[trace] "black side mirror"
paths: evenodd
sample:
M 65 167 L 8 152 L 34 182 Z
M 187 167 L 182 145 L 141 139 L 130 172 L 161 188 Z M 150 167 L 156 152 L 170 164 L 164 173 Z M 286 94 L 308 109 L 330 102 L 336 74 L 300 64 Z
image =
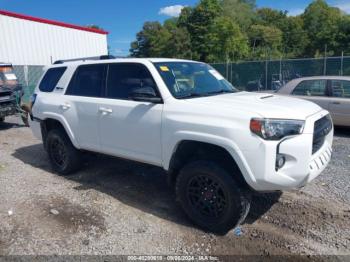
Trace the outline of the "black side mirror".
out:
M 155 91 L 152 87 L 147 87 L 147 86 L 145 87 L 137 88 L 132 91 L 130 95 L 131 99 L 132 99 L 135 101 L 145 102 L 158 103 L 162 103 L 162 99 L 158 96 L 157 95 Z

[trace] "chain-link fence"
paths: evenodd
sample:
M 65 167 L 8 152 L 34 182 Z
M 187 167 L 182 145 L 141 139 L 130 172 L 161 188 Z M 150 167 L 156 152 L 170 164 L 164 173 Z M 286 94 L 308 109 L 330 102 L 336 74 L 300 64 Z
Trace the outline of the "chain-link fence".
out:
M 23 86 L 24 94 L 23 98 L 22 99 L 23 102 L 28 102 L 30 98 L 30 96 L 33 92 L 35 88 L 43 73 L 43 66 L 23 65 L 25 66 L 14 65 L 13 67 L 20 84 Z
M 278 89 L 290 80 L 301 77 L 325 75 L 350 75 L 350 57 L 330 57 L 328 58 L 306 59 L 269 60 L 263 61 L 255 61 L 232 63 L 212 64 L 221 74 L 237 88 L 241 90 L 253 91 L 260 90 L 274 90 Z
M 308 76 L 329 75 L 339 75 L 350 76 L 350 56 L 345 57 L 335 57 L 312 59 L 297 59 L 277 60 L 255 61 L 232 63 L 211 64 L 236 87 L 241 90 L 253 91 L 260 90 L 275 90 L 279 88 L 289 81 L 295 78 Z M 26 65 L 24 66 L 14 65 L 14 71 L 23 87 L 25 92 L 24 101 L 28 101 L 43 72 L 43 66 L 38 66 Z

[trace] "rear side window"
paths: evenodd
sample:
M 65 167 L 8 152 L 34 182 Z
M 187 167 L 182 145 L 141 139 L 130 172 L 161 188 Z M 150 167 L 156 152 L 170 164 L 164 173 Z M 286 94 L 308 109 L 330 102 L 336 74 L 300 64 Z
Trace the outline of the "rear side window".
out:
M 333 80 L 331 81 L 332 91 L 332 96 L 335 97 L 346 98 L 350 98 L 350 81 L 342 80 Z
M 79 66 L 74 75 L 68 87 L 66 94 L 69 95 L 81 96 L 92 97 L 102 97 L 104 91 L 106 64 L 96 64 L 94 65 L 87 65 Z
M 326 87 L 327 81 L 325 80 L 305 80 L 307 81 L 303 81 L 296 86 L 292 94 L 294 95 L 307 96 L 325 96 L 326 94 Z
M 66 67 L 57 67 L 59 68 L 54 68 L 48 69 L 39 86 L 39 90 L 43 92 L 52 92 L 55 88 L 60 79 L 66 70 Z
M 153 88 L 156 94 L 158 93 L 157 90 L 156 85 L 151 74 L 145 66 L 141 64 L 133 63 L 118 63 L 114 64 L 109 65 L 106 97 L 109 98 L 127 100 L 130 98 L 130 95 L 133 90 L 144 87 L 148 87 Z

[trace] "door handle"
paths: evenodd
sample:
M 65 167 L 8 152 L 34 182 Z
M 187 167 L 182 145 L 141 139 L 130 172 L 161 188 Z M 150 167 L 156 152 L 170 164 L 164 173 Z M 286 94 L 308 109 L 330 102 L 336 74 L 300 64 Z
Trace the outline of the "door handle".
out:
M 99 109 L 99 113 L 100 112 L 103 114 L 109 114 L 113 113 L 113 110 L 109 108 L 100 107 Z
M 67 110 L 71 108 L 71 105 L 67 103 L 63 104 L 59 106 L 64 110 Z
M 336 105 L 340 105 L 342 103 L 340 102 L 332 102 L 332 104 Z

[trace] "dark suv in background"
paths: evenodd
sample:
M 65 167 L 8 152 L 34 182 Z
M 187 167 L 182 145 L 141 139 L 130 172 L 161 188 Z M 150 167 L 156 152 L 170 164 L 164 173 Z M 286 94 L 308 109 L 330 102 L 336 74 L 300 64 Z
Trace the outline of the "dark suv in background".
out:
M 21 102 L 19 100 L 23 93 L 23 91 L 14 72 L 11 64 L 1 63 L 0 61 L 0 122 L 4 121 L 5 117 L 16 114 L 18 110 L 18 106 Z

